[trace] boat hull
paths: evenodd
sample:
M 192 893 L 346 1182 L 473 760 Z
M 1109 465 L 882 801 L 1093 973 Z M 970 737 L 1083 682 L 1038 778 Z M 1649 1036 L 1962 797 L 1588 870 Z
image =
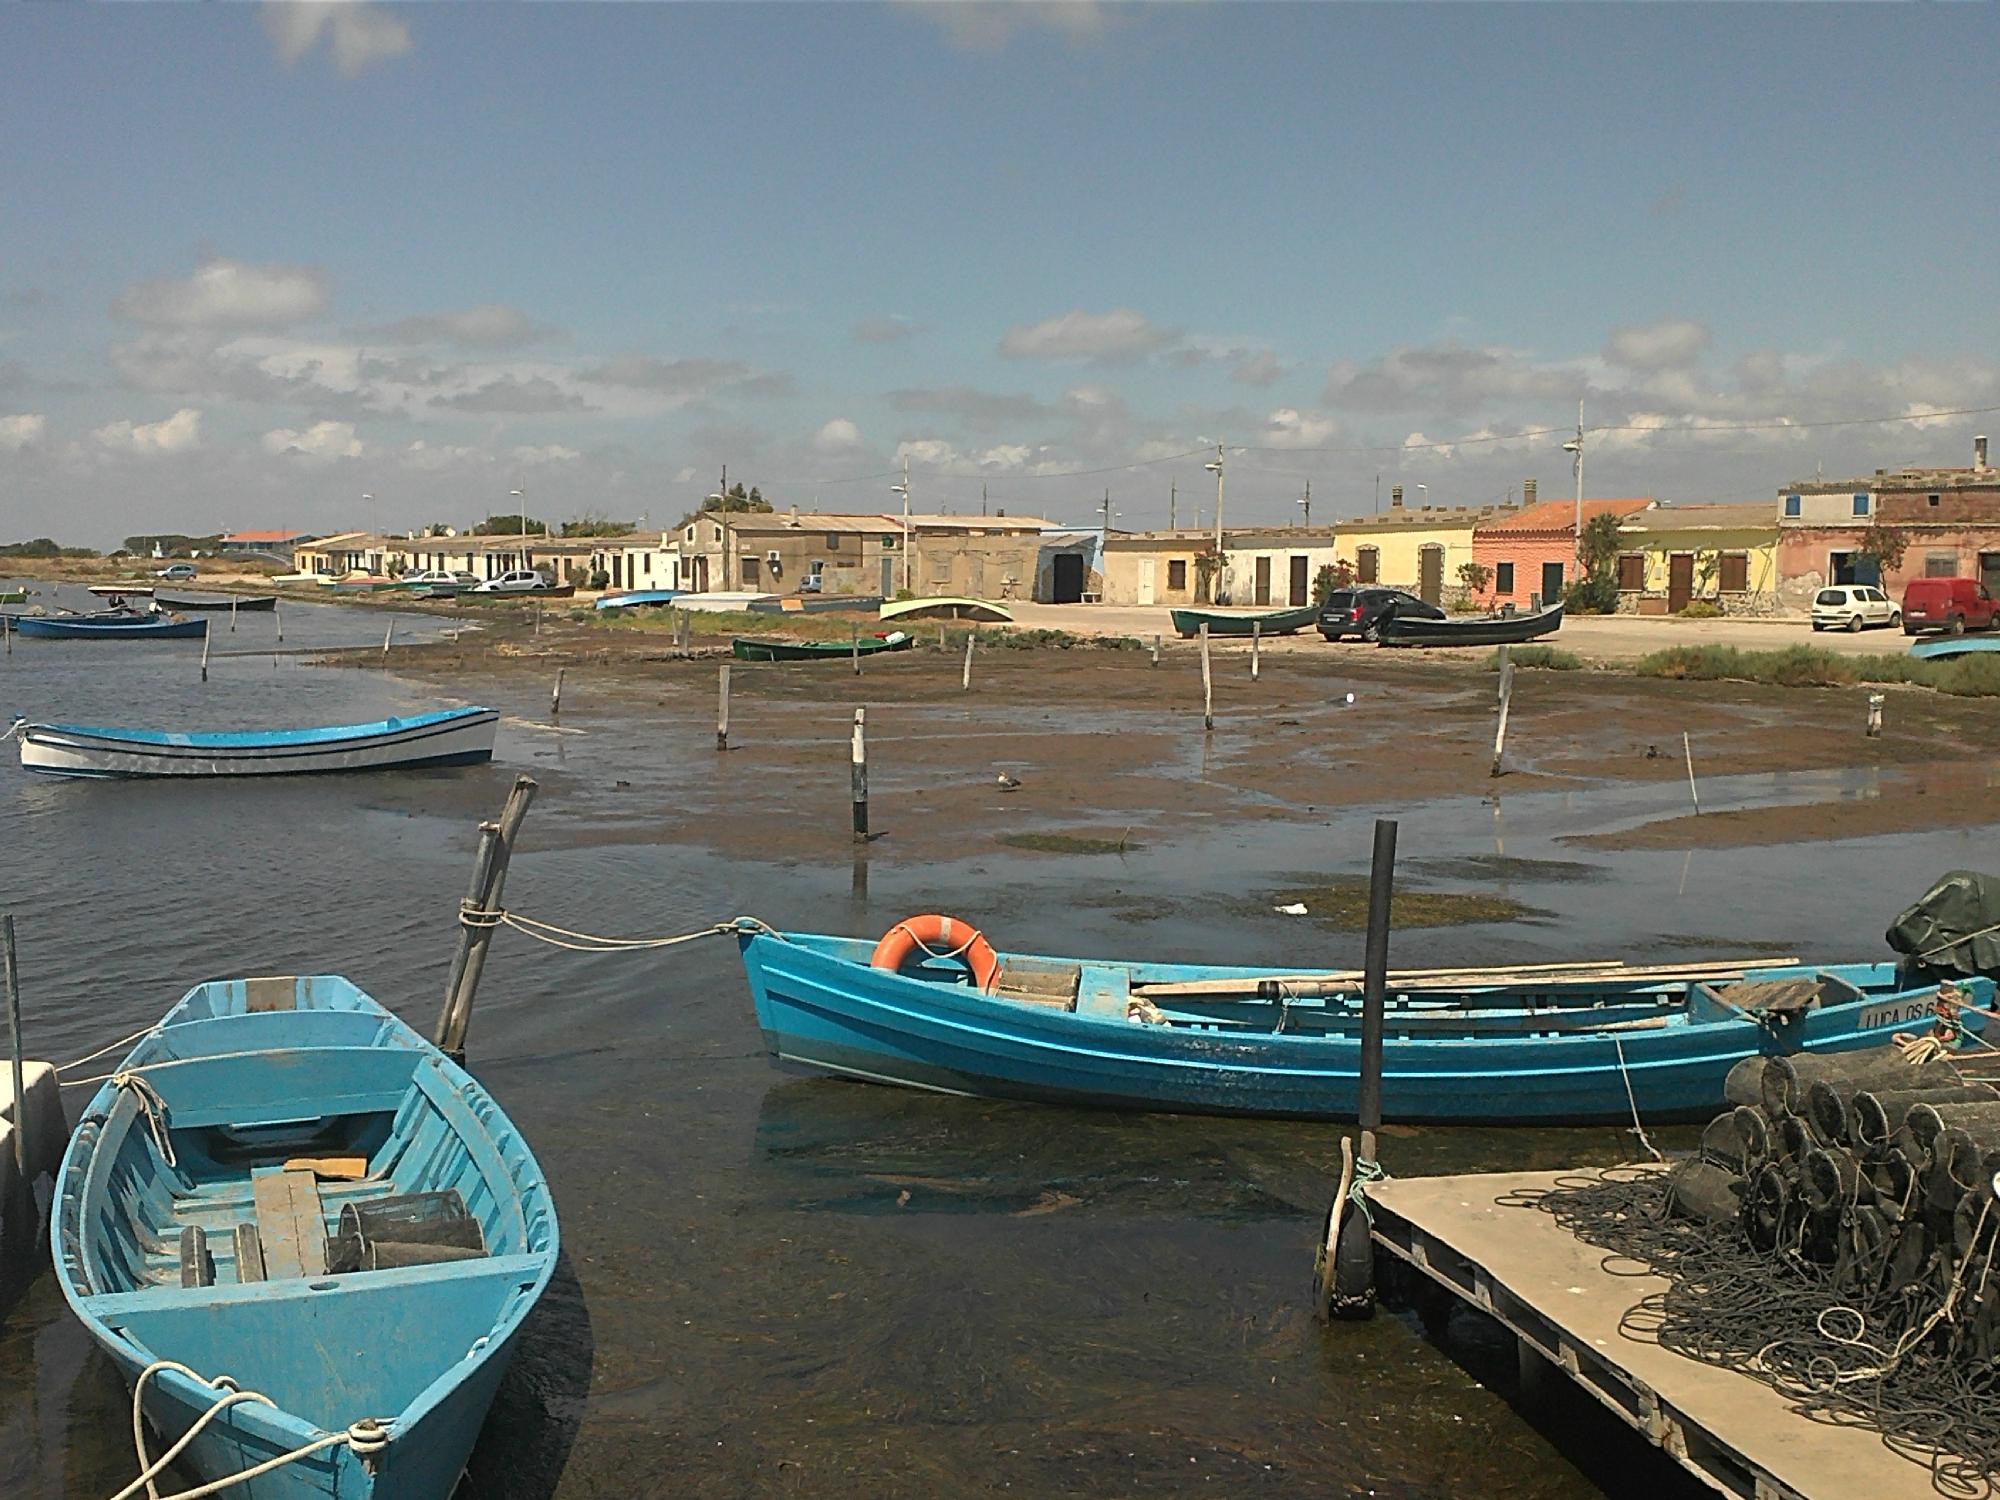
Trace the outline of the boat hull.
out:
M 204 619 L 157 619 L 142 617 L 120 620 L 106 620 L 77 617 L 21 615 L 13 617 L 14 630 L 25 637 L 74 640 L 174 639 L 200 639 L 209 626 Z
M 912 643 L 912 637 L 903 636 L 899 639 L 866 637 L 857 642 L 816 642 L 765 640 L 739 637 L 732 640 L 732 653 L 740 660 L 774 662 L 803 662 L 848 659 L 855 655 L 866 656 L 908 649 Z
M 1384 646 L 1492 646 L 1524 643 L 1559 631 L 1565 608 L 1561 604 L 1525 615 L 1464 617 L 1435 620 L 1398 616 L 1382 622 L 1378 640 Z
M 883 620 L 950 619 L 992 623 L 1010 623 L 1015 617 L 1005 605 L 966 597 L 936 597 L 886 602 L 880 604 L 879 617 Z
M 429 768 L 483 763 L 491 760 L 498 716 L 494 709 L 470 708 L 361 725 L 237 734 L 174 734 L 79 725 L 23 724 L 18 733 L 22 768 L 43 774 L 97 778 L 323 774 Z
M 162 607 L 178 610 L 228 612 L 270 612 L 275 610 L 277 602 L 276 595 L 194 595 L 155 590 L 152 596 Z
M 1926 660 L 1951 658 L 1956 656 L 2000 651 L 2000 636 L 1945 636 L 1913 642 L 1908 653 L 1912 658 Z
M 155 585 L 139 584 L 101 584 L 87 586 L 87 592 L 103 598 L 126 597 L 152 597 L 155 591 Z
M 642 607 L 656 607 L 670 604 L 681 596 L 682 591 L 670 589 L 654 590 L 636 590 L 602 596 L 595 602 L 594 609 L 601 611 L 613 611 Z
M 287 1500 L 447 1500 L 455 1487 L 530 1313 L 553 1273 L 560 1237 L 545 1178 L 513 1125 L 476 1081 L 346 979 L 324 975 L 199 985 L 138 1043 L 117 1072 L 146 1078 L 149 1095 L 109 1082 L 86 1105 L 58 1177 L 51 1245 L 59 1283 L 74 1312 L 130 1384 L 148 1370 L 140 1404 L 165 1442 L 175 1441 L 217 1402 L 223 1375 L 272 1399 L 229 1407 L 195 1435 L 179 1461 L 212 1484 L 370 1418 L 386 1430 L 387 1443 L 364 1455 L 343 1444 L 325 1447 L 226 1492 Z M 349 1227 L 347 1212 L 450 1191 L 478 1233 L 463 1252 L 343 1264 L 309 1259 Z M 361 1155 L 365 1169 L 317 1169 L 291 1159 L 303 1142 Z M 314 1184 L 272 1195 L 273 1171 Z M 206 1252 L 188 1260 L 187 1235 L 204 1231 Z M 157 1143 L 170 1137 L 177 1156 L 168 1162 Z
M 1122 999 L 1130 982 L 1257 975 L 1258 971 L 1082 963 L 1076 1009 L 980 994 L 964 986 L 870 968 L 866 942 L 745 930 L 740 937 L 747 976 L 767 1049 L 782 1062 L 866 1080 L 953 1093 L 1134 1110 L 1352 1121 L 1358 1112 L 1359 1026 L 1339 1034 L 1247 1029 L 1237 1024 L 1146 1026 L 1125 1020 Z M 1629 1119 L 1632 1102 L 1646 1120 L 1705 1118 L 1723 1105 L 1723 1081 L 1734 1063 L 1758 1053 L 1843 1050 L 1886 1044 L 1893 1031 L 1923 1022 L 1936 991 L 1896 992 L 1890 965 L 1863 965 L 1834 970 L 1789 967 L 1758 971 L 1758 977 L 1789 978 L 1836 972 L 1877 984 L 1871 999 L 1812 1011 L 1774 1032 L 1723 1014 L 1716 1021 L 1498 1037 L 1417 1039 L 1392 1004 L 1384 1047 L 1383 1100 L 1390 1118 L 1405 1121 L 1567 1123 Z M 1064 964 L 1075 961 L 1008 957 L 1007 963 Z
M 1211 636 L 1237 637 L 1289 635 L 1314 624 L 1318 615 L 1315 607 L 1307 607 L 1240 613 L 1192 609 L 1175 609 L 1170 611 L 1174 629 L 1183 638 L 1195 637 L 1203 624 L 1207 624 Z

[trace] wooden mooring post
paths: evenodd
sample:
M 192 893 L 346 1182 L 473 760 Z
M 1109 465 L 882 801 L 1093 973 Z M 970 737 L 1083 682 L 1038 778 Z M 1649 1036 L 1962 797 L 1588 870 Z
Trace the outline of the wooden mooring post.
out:
M 731 665 L 725 662 L 719 665 L 716 746 L 717 752 L 726 752 L 728 748 L 731 674 Z
M 230 604 L 230 633 L 236 633 L 237 627 L 238 600 L 232 596 Z
M 1201 665 L 1204 701 L 1204 731 L 1213 731 L 1213 703 L 1209 624 L 1203 621 L 1199 631 Z
M 24 1046 L 21 1020 L 15 925 L 12 913 L 0 914 L 0 949 L 4 949 L 4 967 L 14 1103 L 14 1148 L 18 1182 L 28 1183 L 27 1132 L 30 1112 L 26 1096 Z
M 1882 729 L 1885 695 L 1880 693 L 1869 693 L 1867 701 L 1867 724 L 1865 733 L 1867 737 L 1879 737 Z
M 968 633 L 965 645 L 965 653 L 962 674 L 961 691 L 969 691 L 971 684 L 975 638 L 974 634 Z
M 389 620 L 386 630 L 382 650 L 382 654 L 386 662 L 390 651 L 395 623 L 393 617 Z
M 276 641 L 281 644 L 284 640 L 284 634 L 281 605 L 274 605 L 273 611 L 276 628 Z
M 851 783 L 853 840 L 857 843 L 869 842 L 867 757 L 865 731 L 865 708 L 857 707 L 853 713 L 851 749 Z
M 1514 670 L 1508 647 L 1503 644 L 1499 649 L 1500 659 L 1498 697 L 1498 716 L 1490 776 L 1497 777 L 1503 774 L 1504 749 L 1510 709 Z
M 559 667 L 557 676 L 552 691 L 550 712 L 552 718 L 560 718 L 562 693 L 566 668 Z
M 1154 635 L 1151 651 L 1151 665 L 1156 666 L 1160 663 L 1162 645 L 1162 636 L 1157 631 Z
M 460 933 L 434 1041 L 440 1049 L 462 1062 L 473 1002 L 497 920 L 489 914 L 500 912 L 508 866 L 516 837 L 538 785 L 526 775 L 517 778 L 498 822 L 482 822 L 471 885 L 460 909 Z
M 1700 816 L 1701 810 L 1691 750 L 1691 742 L 1688 732 L 1684 731 L 1683 736 L 1685 758 L 1692 802 L 1695 815 Z
M 854 675 L 861 675 L 861 658 L 859 650 L 859 624 L 857 620 L 852 626 L 852 662 Z
M 1253 682 L 1260 678 L 1261 621 L 1253 619 L 1252 624 L 1250 675 Z
M 203 642 L 200 666 L 200 677 L 202 682 L 208 682 L 208 671 L 211 640 L 210 620 L 204 618 Z

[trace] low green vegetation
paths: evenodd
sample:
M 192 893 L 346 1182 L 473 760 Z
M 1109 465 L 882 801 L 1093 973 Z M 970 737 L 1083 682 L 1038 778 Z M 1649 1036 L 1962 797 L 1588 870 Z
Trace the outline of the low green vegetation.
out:
M 1585 669 L 1586 664 L 1582 658 L 1571 652 L 1554 646 L 1529 644 L 1507 648 L 1508 658 L 1517 669 L 1533 669 L 1559 671 L 1573 671 Z M 1485 664 L 1485 670 L 1499 672 L 1502 659 L 1500 648 L 1496 649 Z
M 1678 611 L 1678 617 L 1686 619 L 1709 619 L 1720 618 L 1724 612 L 1717 604 L 1704 600 L 1692 600 Z
M 1091 835 L 1054 832 L 1031 832 L 1002 835 L 998 841 L 1009 847 L 1032 852 L 1077 855 L 1120 854 L 1144 848 L 1143 844 L 1131 839 L 1128 830 L 1115 839 Z
M 1958 696 L 2000 696 L 2000 654 L 1970 654 L 1931 661 L 1898 655 L 1848 657 L 1820 648 L 1799 645 L 1773 651 L 1749 651 L 1727 646 L 1676 646 L 1641 658 L 1630 668 L 1636 675 L 1687 680 L 1736 680 L 1784 686 L 1849 686 L 1859 684 L 1908 684 Z
M 1420 928 L 1508 921 L 1547 915 L 1543 912 L 1513 899 L 1488 893 L 1430 891 L 1399 885 L 1393 893 L 1390 925 L 1394 928 Z M 1303 904 L 1306 918 L 1323 927 L 1341 932 L 1366 930 L 1369 900 L 1369 881 L 1364 877 L 1330 876 L 1267 893 L 1257 911 Z

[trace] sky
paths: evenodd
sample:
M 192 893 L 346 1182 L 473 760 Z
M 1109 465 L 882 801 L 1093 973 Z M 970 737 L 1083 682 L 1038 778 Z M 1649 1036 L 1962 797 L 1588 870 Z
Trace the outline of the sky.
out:
M 904 461 L 917 511 L 994 509 L 1096 525 L 1108 489 L 1114 527 L 1213 524 L 1218 443 L 1231 524 L 1295 521 L 1308 482 L 1315 521 L 1370 511 L 1400 483 L 1411 505 L 1501 503 L 1533 476 L 1545 498 L 1574 493 L 1566 440 L 1583 402 L 1587 491 L 1684 503 L 1773 499 L 1786 482 L 1918 463 L 1963 464 L 2000 409 L 1999 7 L 1942 6 L 803 4 L 727 4 L 9 6 L 0 22 L 0 541 L 43 534 L 98 547 L 141 532 L 461 525 L 516 506 L 553 521 L 593 515 L 671 525 L 729 473 L 783 507 L 892 511 Z

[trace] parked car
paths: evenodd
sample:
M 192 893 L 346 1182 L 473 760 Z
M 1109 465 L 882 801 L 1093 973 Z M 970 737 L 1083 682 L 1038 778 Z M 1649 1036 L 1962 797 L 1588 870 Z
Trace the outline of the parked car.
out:
M 1853 633 L 1872 625 L 1895 626 L 1901 623 L 1903 617 L 1900 609 L 1880 588 L 1868 585 L 1838 585 L 1823 588 L 1815 595 L 1811 611 L 1812 630 L 1817 631 L 1841 627 Z
M 176 562 L 155 571 L 155 576 L 163 580 L 176 581 L 188 581 L 196 578 L 198 570 L 194 564 L 186 562 Z
M 462 570 L 419 569 L 404 573 L 398 580 L 403 587 L 420 592 L 455 592 L 478 587 L 479 581 L 475 574 Z
M 1910 636 L 1927 629 L 1939 630 L 1954 635 L 1963 634 L 1967 629 L 1984 630 L 1991 628 L 2000 609 L 2000 603 L 1979 579 L 1956 577 L 1921 577 L 1910 580 L 1905 589 L 1902 604 L 1903 630 Z
M 1327 641 L 1336 641 L 1344 635 L 1356 636 L 1371 643 L 1378 640 L 1382 622 L 1399 616 L 1432 619 L 1446 619 L 1444 610 L 1405 590 L 1387 587 L 1362 587 L 1332 591 L 1321 608 L 1316 622 L 1320 632 Z
M 524 593 L 550 590 L 553 586 L 543 574 L 535 570 L 513 570 L 475 585 L 470 592 L 485 593 Z

